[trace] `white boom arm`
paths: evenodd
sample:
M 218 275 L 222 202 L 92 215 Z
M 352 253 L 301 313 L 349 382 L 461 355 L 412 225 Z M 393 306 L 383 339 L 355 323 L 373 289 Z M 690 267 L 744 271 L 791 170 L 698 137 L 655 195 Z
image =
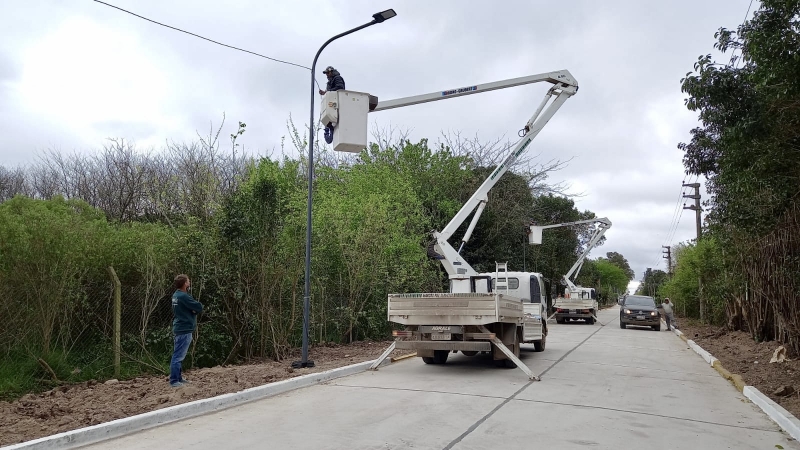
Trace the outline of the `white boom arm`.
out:
M 522 138 L 517 143 L 509 154 L 483 183 L 441 232 L 434 231 L 433 235 L 436 240 L 434 248 L 439 255 L 452 283 L 451 292 L 470 292 L 471 288 L 469 281 L 471 276 L 478 274 L 467 262 L 462 260 L 459 254 L 464 245 L 469 239 L 488 201 L 488 193 L 525 150 L 565 101 L 578 91 L 578 83 L 567 70 L 552 72 L 447 90 L 409 97 L 379 102 L 372 112 L 447 99 L 539 82 L 548 82 L 553 84 L 532 116 L 521 131 Z M 474 210 L 475 213 L 457 251 L 447 241 Z
M 573 275 L 577 277 L 577 275 L 590 251 L 594 248 L 612 224 L 610 220 L 606 218 L 597 218 L 580 221 L 542 226 L 530 225 L 531 232 L 530 243 L 541 243 L 541 238 L 542 230 L 546 229 L 576 225 L 591 223 L 597 223 L 598 225 L 590 240 L 587 244 L 585 249 L 570 269 L 563 277 L 565 283 L 571 292 L 576 290 L 577 286 L 571 281 Z

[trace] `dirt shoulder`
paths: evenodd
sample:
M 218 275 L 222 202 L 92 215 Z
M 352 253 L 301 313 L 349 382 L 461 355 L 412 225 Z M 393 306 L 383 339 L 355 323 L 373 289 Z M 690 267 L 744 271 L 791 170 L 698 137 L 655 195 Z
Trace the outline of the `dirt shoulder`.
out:
M 771 357 L 780 344 L 773 342 L 756 342 L 745 332 L 729 332 L 717 327 L 687 323 L 685 319 L 679 322 L 680 328 L 687 338 L 693 340 L 719 360 L 728 371 L 741 375 L 746 384 L 753 386 L 794 415 L 800 418 L 800 362 L 797 355 L 787 355 L 791 361 L 769 364 Z
M 13 402 L 0 402 L 0 446 L 9 445 L 155 410 L 179 404 L 243 390 L 249 388 L 306 374 L 319 372 L 375 359 L 389 346 L 390 342 L 358 342 L 347 345 L 311 347 L 309 358 L 315 362 L 315 368 L 293 370 L 290 363 L 300 355 L 280 362 L 268 361 L 246 365 L 208 368 L 186 371 L 183 376 L 191 382 L 188 386 L 176 389 L 170 387 L 166 376 L 141 377 L 126 381 L 99 383 L 88 382 L 75 385 L 64 385 L 42 394 L 29 394 Z M 391 356 L 396 357 L 409 352 L 395 351 Z

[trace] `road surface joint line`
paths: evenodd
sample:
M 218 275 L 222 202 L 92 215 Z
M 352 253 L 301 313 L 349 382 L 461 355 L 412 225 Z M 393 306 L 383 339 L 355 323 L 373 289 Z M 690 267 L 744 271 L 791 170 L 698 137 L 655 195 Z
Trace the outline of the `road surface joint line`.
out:
M 708 377 L 709 378 L 716 378 L 719 376 L 712 374 L 705 374 L 692 372 L 688 372 L 665 369 L 650 368 L 646 367 L 624 365 L 620 364 L 614 364 L 593 362 L 573 361 L 564 361 L 565 363 L 570 364 L 575 364 L 596 365 L 613 367 L 628 368 L 640 370 L 654 371 L 658 371 L 679 374 Z
M 530 380 L 512 395 L 504 400 L 487 414 L 473 424 L 463 433 L 447 445 L 443 450 L 450 450 L 462 440 L 476 429 L 496 412 L 529 386 L 535 382 L 535 380 Z
M 517 391 L 494 408 L 488 413 L 473 424 L 467 430 L 444 447 L 443 450 L 449 450 L 459 443 L 493 415 L 496 412 L 511 401 L 528 387 L 535 382 L 531 380 L 524 385 Z M 582 341 L 566 353 L 550 366 L 538 375 L 538 377 L 541 381 L 541 377 L 571 354 L 574 350 L 578 348 L 600 331 L 604 329 L 605 324 L 601 323 L 601 327 L 593 332 Z
M 585 405 L 530 399 L 519 399 L 515 398 L 514 401 L 555 405 L 591 409 L 596 409 L 641 415 L 698 423 L 733 428 L 741 428 L 758 431 L 773 432 L 777 431 L 774 429 L 748 426 L 739 424 L 729 424 L 707 421 L 696 419 L 659 414 L 646 412 L 599 406 Z
M 362 389 L 371 389 L 407 392 L 426 393 L 434 393 L 448 395 L 454 395 L 471 397 L 493 399 L 507 399 L 503 396 L 494 396 L 482 394 L 475 394 L 456 392 L 449 391 L 427 390 L 423 389 L 403 388 L 389 387 L 373 386 L 338 384 L 339 383 L 328 385 L 335 387 L 342 387 Z

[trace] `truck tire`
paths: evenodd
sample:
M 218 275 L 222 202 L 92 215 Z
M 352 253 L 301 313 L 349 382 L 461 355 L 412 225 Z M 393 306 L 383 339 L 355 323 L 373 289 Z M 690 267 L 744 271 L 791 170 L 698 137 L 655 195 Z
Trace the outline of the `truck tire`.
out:
M 434 359 L 433 357 L 422 357 L 423 362 L 426 364 L 435 364 Z
M 448 358 L 448 356 L 450 352 L 447 350 L 435 350 L 433 360 L 434 364 L 445 364 Z
M 595 321 L 594 317 L 589 317 L 591 318 L 586 319 L 586 323 L 590 325 L 592 325 L 596 322 Z
M 556 323 L 558 324 L 562 324 L 564 323 L 564 319 L 562 318 L 556 318 Z
M 476 351 L 462 351 L 464 350 L 460 351 L 466 356 L 475 356 L 480 352 Z
M 545 350 L 546 342 L 546 336 L 543 336 L 541 340 L 539 340 L 533 341 L 534 347 L 534 351 L 537 352 L 541 352 Z

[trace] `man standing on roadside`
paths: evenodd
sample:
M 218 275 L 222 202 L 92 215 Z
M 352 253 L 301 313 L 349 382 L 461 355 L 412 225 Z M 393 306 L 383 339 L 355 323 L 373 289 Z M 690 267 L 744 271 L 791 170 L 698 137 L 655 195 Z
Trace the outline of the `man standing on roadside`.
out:
M 182 363 L 187 353 L 196 325 L 197 315 L 203 311 L 203 305 L 192 297 L 188 292 L 192 286 L 188 275 L 182 274 L 176 277 L 174 281 L 175 292 L 172 297 L 172 306 L 174 317 L 173 323 L 174 349 L 170 364 L 170 373 L 169 382 L 171 387 L 180 387 L 189 382 L 182 378 Z
M 670 302 L 669 298 L 665 298 L 662 307 L 664 311 L 665 316 L 665 320 L 667 327 L 667 331 L 671 330 L 675 327 L 672 324 L 676 323 L 675 322 L 672 305 Z

